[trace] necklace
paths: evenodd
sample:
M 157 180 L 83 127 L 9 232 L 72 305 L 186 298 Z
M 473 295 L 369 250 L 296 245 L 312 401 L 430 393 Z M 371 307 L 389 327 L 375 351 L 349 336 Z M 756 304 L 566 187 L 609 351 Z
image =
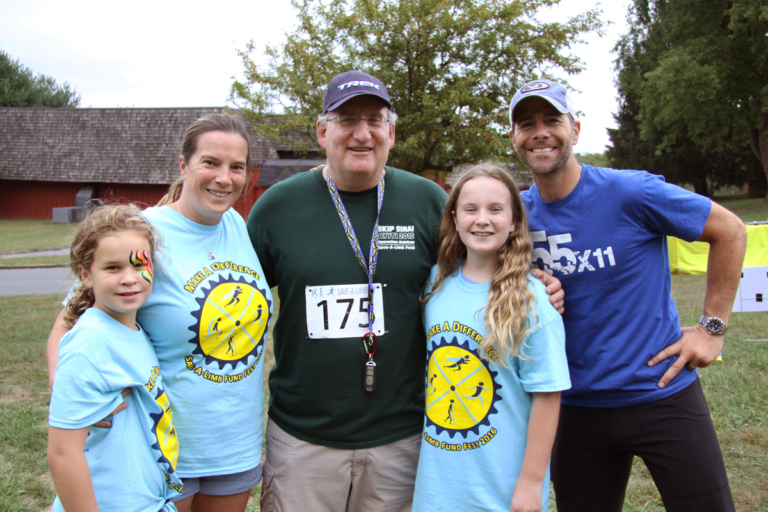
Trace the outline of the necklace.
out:
M 190 230 L 196 237 L 201 244 L 209 254 L 208 255 L 209 259 L 212 260 L 216 258 L 216 256 L 214 252 L 208 248 L 193 228 L 184 224 L 183 226 Z M 221 233 L 221 220 L 218 224 L 217 235 L 214 247 L 218 245 Z M 175 208 L 184 218 L 189 220 L 183 213 L 177 203 L 174 203 Z
M 201 244 L 209 254 L 208 256 L 210 260 L 216 259 L 216 256 L 213 251 L 212 251 L 204 244 L 202 240 L 194 229 L 190 227 L 190 229 L 197 238 Z M 221 231 L 221 224 L 220 222 L 218 227 L 216 240 L 214 244 L 215 248 L 218 244 L 219 239 Z

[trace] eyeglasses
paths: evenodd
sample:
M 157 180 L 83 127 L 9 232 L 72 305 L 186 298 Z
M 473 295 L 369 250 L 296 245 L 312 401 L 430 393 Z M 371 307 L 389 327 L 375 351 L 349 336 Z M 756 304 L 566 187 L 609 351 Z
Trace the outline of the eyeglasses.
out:
M 366 122 L 368 129 L 372 130 L 384 128 L 390 121 L 389 119 L 385 119 L 381 117 L 376 117 L 360 118 L 353 116 L 336 116 L 338 117 L 326 119 L 329 121 L 334 121 L 343 129 L 351 130 L 356 129 L 360 121 L 363 120 Z

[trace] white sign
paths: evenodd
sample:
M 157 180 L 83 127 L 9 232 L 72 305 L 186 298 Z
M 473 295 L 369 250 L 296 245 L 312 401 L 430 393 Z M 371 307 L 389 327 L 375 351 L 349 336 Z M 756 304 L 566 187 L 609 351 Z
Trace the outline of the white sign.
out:
M 355 284 L 353 285 L 309 286 L 305 288 L 307 331 L 310 339 L 333 339 L 362 337 L 365 333 L 369 332 L 368 323 L 368 284 Z M 385 333 L 382 285 L 376 282 L 373 292 L 374 316 L 373 331 L 377 336 Z
M 742 275 L 732 311 L 735 312 L 755 312 L 768 311 L 768 266 L 761 266 L 759 267 L 746 267 L 742 269 Z

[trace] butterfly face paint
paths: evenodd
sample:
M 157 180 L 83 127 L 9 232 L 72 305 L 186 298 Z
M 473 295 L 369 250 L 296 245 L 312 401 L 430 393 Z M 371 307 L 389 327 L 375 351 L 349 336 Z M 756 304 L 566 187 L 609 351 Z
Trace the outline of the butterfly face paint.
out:
M 153 279 L 153 271 L 151 259 L 146 251 L 132 251 L 129 258 L 129 262 L 135 267 L 145 267 L 137 269 L 138 273 L 148 282 L 151 284 Z

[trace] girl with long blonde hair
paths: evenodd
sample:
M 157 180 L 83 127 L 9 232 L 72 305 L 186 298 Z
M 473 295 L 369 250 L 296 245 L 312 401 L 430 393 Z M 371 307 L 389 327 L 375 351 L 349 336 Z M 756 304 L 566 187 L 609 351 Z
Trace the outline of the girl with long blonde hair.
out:
M 440 231 L 441 246 L 423 298 L 428 357 L 425 422 L 413 510 L 470 510 L 531 511 L 546 510 L 549 491 L 548 463 L 556 430 L 561 390 L 570 388 L 564 345 L 563 320 L 550 304 L 542 284 L 531 276 L 531 243 L 524 207 L 510 173 L 493 164 L 474 165 L 459 176 L 446 205 Z

